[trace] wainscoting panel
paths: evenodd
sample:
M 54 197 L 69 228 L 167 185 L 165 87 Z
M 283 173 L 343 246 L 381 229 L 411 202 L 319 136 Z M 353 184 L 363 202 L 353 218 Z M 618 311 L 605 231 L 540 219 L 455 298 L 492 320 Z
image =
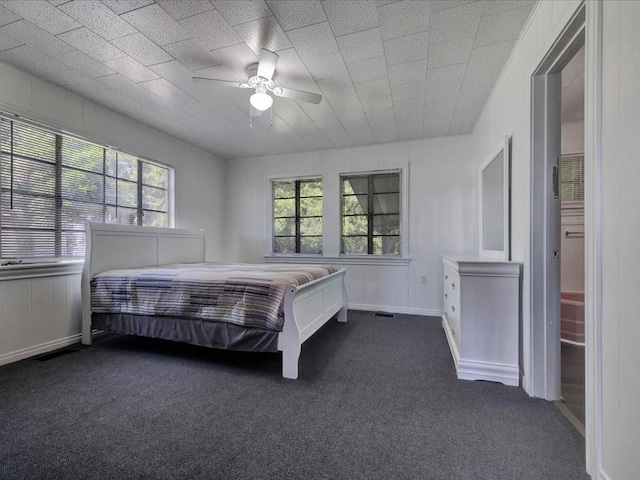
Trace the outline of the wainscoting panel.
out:
M 81 328 L 80 274 L 74 274 L 0 281 L 0 302 L 2 306 L 0 318 L 0 365 L 8 363 L 53 350 L 79 341 Z

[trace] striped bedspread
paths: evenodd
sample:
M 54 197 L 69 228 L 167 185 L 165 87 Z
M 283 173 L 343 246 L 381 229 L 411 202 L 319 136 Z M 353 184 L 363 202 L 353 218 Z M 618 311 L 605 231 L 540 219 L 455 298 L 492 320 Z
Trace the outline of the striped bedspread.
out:
M 113 270 L 98 274 L 91 281 L 91 295 L 92 313 L 120 313 L 165 316 L 227 322 L 248 327 L 258 327 L 270 330 L 281 331 L 284 323 L 283 307 L 285 290 L 288 285 L 301 285 L 338 271 L 335 267 L 320 265 L 291 265 L 273 264 L 265 265 L 243 264 L 201 263 L 197 264 L 176 264 L 153 267 Z

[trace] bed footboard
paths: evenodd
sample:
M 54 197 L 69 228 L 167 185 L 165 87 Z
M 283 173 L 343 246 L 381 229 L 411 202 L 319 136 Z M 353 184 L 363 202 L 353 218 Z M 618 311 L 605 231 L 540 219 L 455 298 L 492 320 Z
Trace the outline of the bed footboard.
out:
M 298 379 L 298 367 L 301 345 L 337 313 L 339 322 L 346 322 L 348 301 L 344 281 L 346 270 L 343 268 L 337 272 L 300 286 L 291 285 L 287 289 L 284 302 L 284 309 L 285 319 L 283 331 L 279 334 L 278 347 L 283 353 L 283 378 Z

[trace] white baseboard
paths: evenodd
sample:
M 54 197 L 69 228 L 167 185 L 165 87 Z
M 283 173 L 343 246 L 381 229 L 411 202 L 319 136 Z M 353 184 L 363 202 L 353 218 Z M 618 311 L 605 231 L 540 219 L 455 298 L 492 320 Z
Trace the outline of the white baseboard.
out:
M 381 312 L 428 316 L 435 316 L 439 317 L 443 314 L 442 310 L 424 309 L 393 306 L 372 305 L 366 304 L 359 304 L 349 303 L 348 309 Z
M 77 334 L 70 336 L 33 346 L 0 355 L 0 365 L 4 365 L 28 358 L 37 355 L 45 353 L 80 342 L 81 338 L 81 334 Z

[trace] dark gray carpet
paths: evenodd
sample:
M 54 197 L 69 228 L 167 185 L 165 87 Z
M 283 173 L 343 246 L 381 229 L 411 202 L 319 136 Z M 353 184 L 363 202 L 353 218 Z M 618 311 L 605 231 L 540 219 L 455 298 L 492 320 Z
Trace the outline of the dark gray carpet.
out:
M 331 321 L 302 347 L 301 378 L 295 382 L 280 378 L 281 355 L 217 351 L 156 340 L 119 336 L 108 337 L 90 347 L 44 361 L 27 360 L 0 368 L 0 477 L 4 479 L 336 479 L 587 479 L 584 464 L 584 441 L 552 403 L 530 398 L 520 389 L 487 382 L 458 381 L 439 319 L 401 315 L 391 319 L 351 310 L 347 325 Z

